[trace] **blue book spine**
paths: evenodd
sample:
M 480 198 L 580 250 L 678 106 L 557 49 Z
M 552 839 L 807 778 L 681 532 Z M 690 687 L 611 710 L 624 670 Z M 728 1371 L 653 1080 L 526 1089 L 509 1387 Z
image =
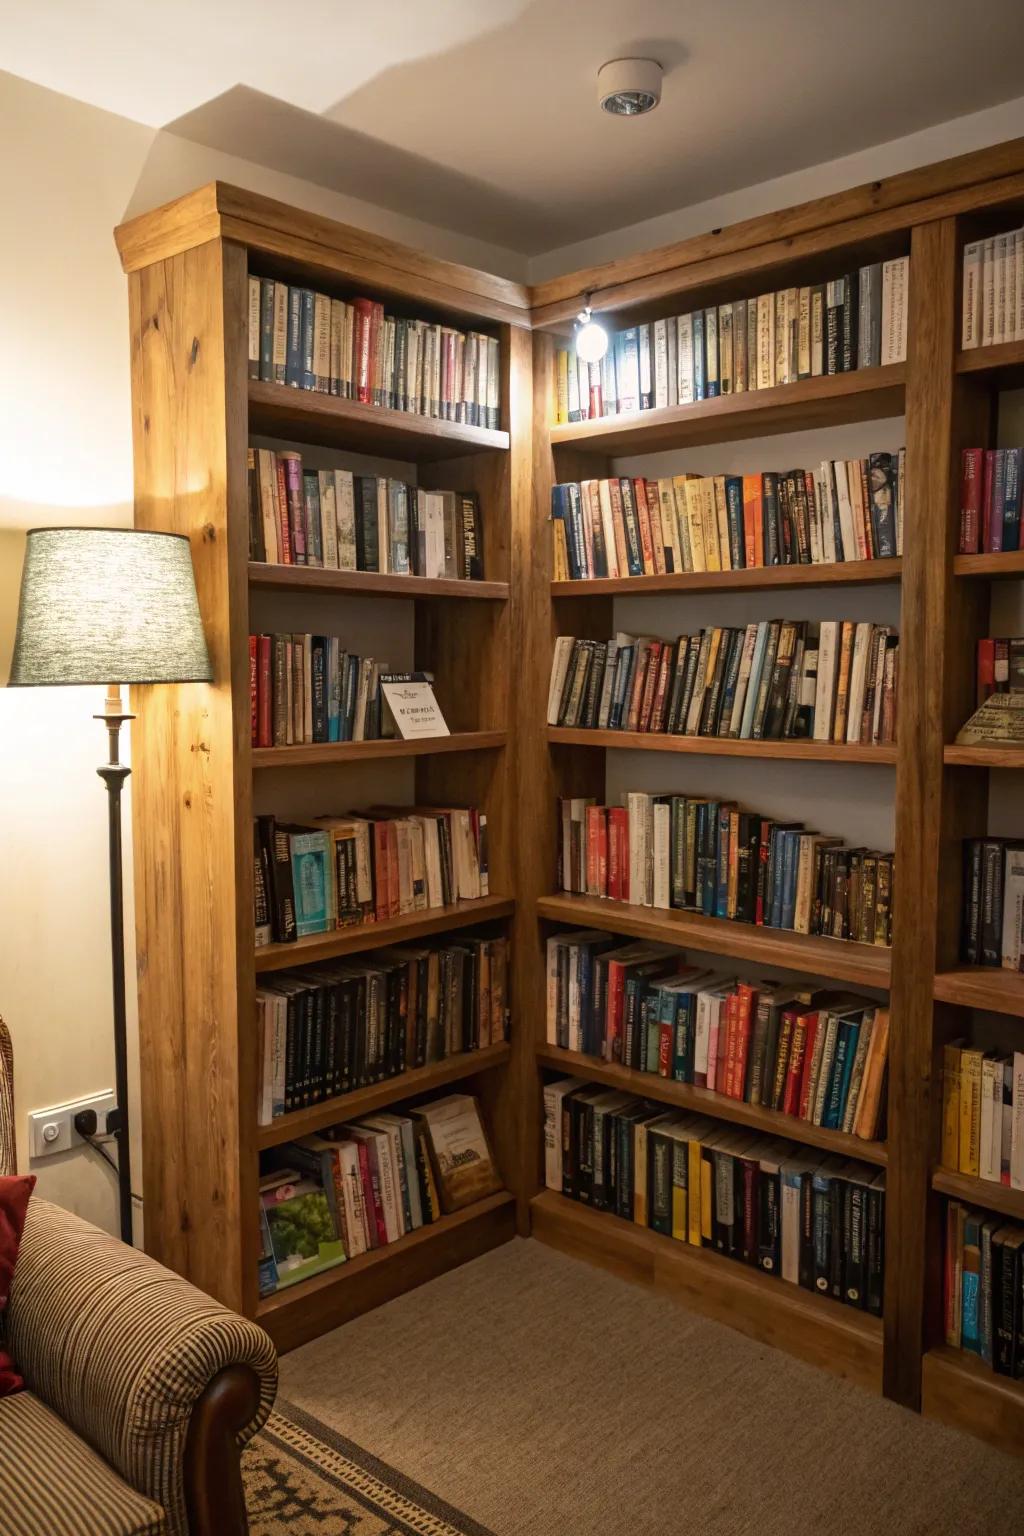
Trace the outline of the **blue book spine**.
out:
M 315 296 L 311 289 L 301 289 L 301 334 L 302 388 L 313 391 L 316 381 L 314 367 L 314 328 Z
M 725 484 L 731 569 L 745 569 L 746 555 L 744 531 L 743 488 L 742 478 L 737 476 L 728 476 L 725 480 Z
M 716 869 L 715 915 L 722 918 L 728 917 L 728 891 L 730 832 L 730 810 L 724 805 L 718 813 L 718 835 Z
M 694 401 L 703 400 L 706 395 L 705 343 L 704 334 L 704 313 L 698 310 L 693 313 L 693 395 Z
M 289 841 L 291 857 L 296 917 L 296 931 L 299 936 L 327 931 L 334 918 L 332 896 L 329 834 L 322 832 L 291 834 Z
M 273 382 L 274 285 L 273 279 L 262 278 L 260 282 L 260 340 L 259 379 Z
M 1018 550 L 1020 546 L 1021 490 L 1021 458 L 1023 450 L 1019 447 L 1006 449 L 1006 459 L 1002 527 L 1003 537 L 1002 544 L 1003 550 Z
M 776 829 L 770 849 L 769 867 L 770 895 L 768 903 L 768 914 L 766 919 L 768 926 L 776 927 L 780 926 L 785 843 L 788 833 L 781 829 Z
M 835 1054 L 827 1088 L 822 1120 L 822 1127 L 828 1129 L 838 1129 L 841 1122 L 842 1094 L 844 1080 L 848 1080 L 848 1063 L 852 1064 L 851 1045 L 851 1029 L 849 1021 L 840 1024 Z
M 963 1349 L 981 1354 L 980 1325 L 980 1266 L 981 1218 L 972 1214 L 965 1220 L 961 1289 L 961 1344 Z
M 294 286 L 288 288 L 287 326 L 286 384 L 292 387 L 301 388 L 303 380 L 302 359 L 302 321 L 301 317 L 302 291 Z
M 799 843 L 800 833 L 791 832 L 786 835 L 782 880 L 780 913 L 778 926 L 789 929 L 793 928 L 795 916 L 795 901 L 798 870 Z
M 858 1019 L 849 1022 L 849 1041 L 844 1059 L 842 1077 L 839 1083 L 836 1128 L 841 1128 L 848 1100 L 853 1070 L 860 1034 L 861 1023 Z
M 341 711 L 341 692 L 342 688 L 340 643 L 337 637 L 331 637 L 329 644 L 328 659 L 328 740 L 333 743 L 340 741 Z

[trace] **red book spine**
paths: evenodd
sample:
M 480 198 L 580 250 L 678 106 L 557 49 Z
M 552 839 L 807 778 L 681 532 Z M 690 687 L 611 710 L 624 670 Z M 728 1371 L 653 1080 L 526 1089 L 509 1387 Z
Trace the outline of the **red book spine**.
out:
M 607 892 L 608 872 L 608 849 L 609 845 L 607 812 L 601 807 L 597 820 L 596 885 L 597 895 L 603 895 Z
M 371 341 L 372 319 L 374 308 L 373 301 L 363 298 L 357 298 L 354 302 L 355 317 L 354 324 L 354 343 L 357 398 L 361 403 L 372 404 L 371 387 Z
M 259 744 L 258 737 L 258 718 L 259 710 L 258 687 L 258 666 L 257 657 L 258 637 L 254 635 L 249 635 L 250 700 L 251 745 L 255 746 Z
M 980 707 L 995 690 L 995 640 L 991 638 L 983 638 L 977 642 L 977 706 Z
M 600 813 L 599 807 L 586 807 L 586 824 L 585 873 L 586 890 L 589 895 L 597 890 L 597 820 Z
M 668 1078 L 671 1074 L 671 1067 L 673 1044 L 673 1025 L 662 1022 L 659 1026 L 658 1074 L 663 1078 Z
M 805 1036 L 803 1050 L 804 1057 L 797 1111 L 798 1117 L 808 1122 L 811 1118 L 810 1096 L 812 1083 L 811 1076 L 814 1049 L 819 1027 L 820 1018 L 818 1013 L 814 1012 L 805 1016 Z
M 397 837 L 397 831 L 394 822 L 385 822 L 388 852 L 388 916 L 395 917 L 400 916 L 400 876 Z
M 763 926 L 765 921 L 764 897 L 767 880 L 769 857 L 770 839 L 765 832 L 760 841 L 758 849 L 759 863 L 759 874 L 755 907 L 755 924 Z
M 790 1053 L 781 1108 L 784 1114 L 795 1115 L 798 1107 L 806 1038 L 806 1027 L 805 1016 L 794 1016 Z
M 604 414 L 600 364 L 591 363 L 589 369 L 590 419 L 600 418 Z
M 294 559 L 296 564 L 307 564 L 307 556 L 302 469 L 301 457 L 290 453 L 285 460 L 285 478 L 287 494 L 288 515 Z
M 982 494 L 981 501 L 982 533 L 982 552 L 993 552 L 992 533 L 992 508 L 993 486 L 996 457 L 996 450 L 987 450 L 984 455 Z
M 727 996 L 726 1007 L 724 1061 L 724 1073 L 720 1076 L 716 1071 L 716 1091 L 730 1097 L 736 1097 L 733 1087 L 736 1061 L 736 1042 L 738 1011 L 738 995 L 735 988 Z
M 389 914 L 389 866 L 387 828 L 387 822 L 376 820 L 373 824 L 373 850 L 374 854 L 373 885 L 375 916 L 378 921 L 385 921 Z
M 622 901 L 626 899 L 626 883 L 628 878 L 629 860 L 627 813 L 625 807 L 614 807 L 609 810 L 608 816 L 609 826 L 608 895 L 611 899 Z
M 261 747 L 269 747 L 273 745 L 273 693 L 272 670 L 272 640 L 270 635 L 261 635 L 257 638 L 257 688 L 258 712 L 256 744 Z
M 624 995 L 624 970 L 621 964 L 612 961 L 608 968 L 608 991 L 606 1013 L 606 1035 L 608 1059 L 615 1062 L 622 1062 L 622 1019 Z
M 747 1064 L 753 1021 L 754 1007 L 757 994 L 755 989 L 744 983 L 739 983 L 737 988 L 738 996 L 737 1008 L 738 1012 L 735 1074 L 734 1081 L 734 1097 L 740 1100 L 745 1100 Z
M 644 574 L 654 574 L 656 570 L 653 553 L 652 533 L 647 500 L 645 480 L 641 477 L 633 478 L 634 497 L 640 536 L 642 562 Z
M 277 487 L 278 540 L 282 563 L 294 563 L 294 554 L 290 526 L 287 483 L 286 479 L 285 464 L 279 455 L 275 455 L 275 464 Z
M 959 554 L 978 553 L 981 521 L 983 470 L 983 449 L 964 449 L 962 456 L 961 498 Z

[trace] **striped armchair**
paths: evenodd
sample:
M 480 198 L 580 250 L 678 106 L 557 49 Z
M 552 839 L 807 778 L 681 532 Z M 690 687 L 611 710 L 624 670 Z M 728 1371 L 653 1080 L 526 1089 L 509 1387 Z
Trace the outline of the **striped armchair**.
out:
M 260 1328 L 224 1308 L 154 1261 L 58 1207 L 32 1197 L 7 1311 L 0 1323 L 6 1330 L 5 1342 L 26 1382 L 26 1391 L 0 1400 L 0 1536 L 37 1536 L 50 1530 L 73 1536 L 233 1536 L 248 1530 L 239 1462 L 241 1448 L 265 1422 L 276 1394 L 277 1364 L 273 1344 Z M 10 1036 L 0 1019 L 0 1174 L 14 1172 L 13 1066 Z

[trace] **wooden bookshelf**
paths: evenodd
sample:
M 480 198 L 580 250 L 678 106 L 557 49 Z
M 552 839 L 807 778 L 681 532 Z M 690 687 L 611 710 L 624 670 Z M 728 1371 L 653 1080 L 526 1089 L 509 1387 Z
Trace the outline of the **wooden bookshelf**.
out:
M 1012 341 L 990 346 L 958 351 L 955 360 L 956 371 L 962 374 L 997 373 L 1003 370 L 1020 369 L 1024 364 L 1024 342 Z
M 300 766 L 332 766 L 346 763 L 442 755 L 500 749 L 507 744 L 507 732 L 503 730 L 458 732 L 446 736 L 406 740 L 396 739 L 319 743 L 251 749 L 252 769 L 276 769 Z
M 589 746 L 597 748 L 665 752 L 687 755 L 873 764 L 894 766 L 896 761 L 895 745 L 844 744 L 797 739 L 789 740 L 753 740 L 594 729 L 583 729 L 548 726 L 547 733 L 549 742 L 555 745 Z
M 263 381 L 248 380 L 249 428 L 254 435 L 333 446 L 350 451 L 383 455 L 393 459 L 423 462 L 483 452 L 509 451 L 509 433 L 361 403 L 353 400 Z
M 757 962 L 761 965 L 881 990 L 888 989 L 890 978 L 890 950 L 884 948 L 722 919 L 682 910 L 662 910 L 591 897 L 563 894 L 541 898 L 536 906 L 540 918 L 581 928 L 588 927 L 689 947 L 717 955 Z
M 743 1102 L 716 1092 L 601 1060 L 582 1053 L 545 1045 L 538 1047 L 538 1059 L 543 1066 L 561 1073 L 589 1079 L 679 1108 L 762 1131 L 771 1136 L 780 1136 L 839 1155 L 885 1167 L 887 1159 L 885 1144 L 817 1126 L 793 1116 Z
M 940 1344 L 926 1352 L 922 1362 L 923 1385 L 922 1408 L 924 1415 L 960 1430 L 982 1436 L 1000 1449 L 1018 1456 L 1024 1454 L 1024 1382 L 996 1374 L 974 1354 Z
M 952 744 L 945 747 L 943 756 L 946 765 L 982 767 L 997 769 L 1018 769 L 1024 766 L 1024 749 L 1010 745 L 1004 746 L 990 744 L 962 745 Z
M 532 1203 L 533 1235 L 552 1246 L 662 1294 L 758 1340 L 785 1350 L 877 1392 L 881 1385 L 882 1331 L 880 1320 L 719 1255 L 671 1239 L 606 1212 L 599 1212 L 550 1190 L 540 1191 Z
M 248 562 L 249 587 L 257 589 L 282 589 L 345 594 L 372 598 L 386 597 L 410 600 L 421 598 L 455 598 L 478 601 L 508 601 L 509 583 L 502 581 L 430 578 L 407 575 L 326 569 L 304 566 Z
M 276 1146 L 335 1124 L 365 1115 L 399 1101 L 412 1098 L 506 1064 L 510 1058 L 512 1048 L 506 1043 L 499 1043 L 476 1050 L 458 1053 L 438 1062 L 414 1069 L 281 1116 L 257 1130 L 257 1143 L 260 1150 Z
M 1018 1222 L 1024 1222 L 1024 1190 L 1010 1188 L 994 1181 L 976 1178 L 939 1167 L 932 1174 L 932 1189 L 949 1197 L 992 1211 L 998 1211 Z
M 1019 550 L 995 553 L 959 554 L 953 558 L 953 574 L 960 577 L 978 577 L 990 579 L 1020 579 L 1024 574 L 1024 551 Z
M 369 924 L 359 924 L 301 937 L 291 943 L 271 943 L 255 949 L 255 972 L 261 974 L 296 967 L 461 929 L 486 921 L 511 915 L 516 905 L 510 897 L 490 896 L 472 900 L 465 900 L 444 907 L 430 908 Z
M 964 1007 L 981 1009 L 1024 1018 L 1024 975 L 998 967 L 961 966 L 935 974 L 933 992 L 936 1000 Z
M 902 574 L 902 557 L 849 562 L 776 566 L 712 572 L 684 572 L 624 577 L 551 581 L 551 595 L 560 599 L 673 593 L 677 594 L 737 591 L 751 591 L 844 585 L 873 585 L 900 582 Z

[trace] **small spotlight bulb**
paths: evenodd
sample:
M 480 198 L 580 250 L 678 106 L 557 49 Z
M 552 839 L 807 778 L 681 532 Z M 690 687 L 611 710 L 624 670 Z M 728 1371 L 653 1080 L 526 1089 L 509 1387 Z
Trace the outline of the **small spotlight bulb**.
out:
M 597 363 L 603 358 L 607 350 L 609 338 L 605 328 L 592 319 L 590 306 L 586 305 L 577 317 L 577 325 L 575 341 L 577 354 L 580 359 L 588 363 Z

